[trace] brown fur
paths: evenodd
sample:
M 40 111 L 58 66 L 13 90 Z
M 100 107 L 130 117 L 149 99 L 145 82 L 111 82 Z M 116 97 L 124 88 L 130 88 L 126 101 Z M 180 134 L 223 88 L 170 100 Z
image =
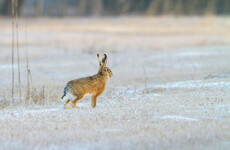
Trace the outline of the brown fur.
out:
M 72 106 L 75 108 L 77 108 L 76 103 L 80 100 L 87 94 L 92 94 L 92 99 L 91 103 L 93 108 L 97 107 L 96 106 L 96 103 L 97 97 L 103 93 L 105 91 L 107 79 L 112 76 L 112 72 L 107 66 L 106 68 L 107 57 L 104 53 L 104 56 L 102 60 L 100 59 L 99 55 L 97 55 L 99 60 L 100 69 L 99 69 L 98 73 L 92 76 L 82 78 L 73 80 L 68 82 L 65 89 L 69 89 L 66 91 L 64 91 L 64 93 L 63 97 L 65 97 L 66 94 L 70 94 L 77 98 L 76 99 L 72 101 L 69 98 L 67 101 L 65 105 L 65 108 L 68 109 L 72 108 L 67 106 L 72 102 Z

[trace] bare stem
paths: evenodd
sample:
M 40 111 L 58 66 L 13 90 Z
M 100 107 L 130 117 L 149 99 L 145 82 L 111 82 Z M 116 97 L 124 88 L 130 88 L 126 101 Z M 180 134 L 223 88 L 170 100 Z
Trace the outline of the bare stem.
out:
M 18 39 L 18 0 L 15 1 L 16 9 L 15 13 L 16 15 L 16 19 L 15 17 L 16 23 L 16 34 L 17 48 L 17 56 L 18 70 L 18 77 L 19 91 L 19 97 L 20 103 L 22 103 L 21 96 L 21 83 L 20 68 L 20 53 Z
M 43 90 L 42 94 L 43 92 L 42 97 L 42 105 L 44 105 L 45 97 L 45 86 L 43 84 Z
M 12 0 L 12 101 L 14 105 L 14 0 Z
M 145 90 L 147 87 L 147 83 L 146 70 L 144 66 L 143 67 L 142 65 L 144 74 L 145 86 Z
M 27 26 L 25 30 L 26 40 L 26 63 L 27 77 L 27 88 L 26 99 L 25 104 L 28 105 L 30 97 L 30 79 L 29 81 L 30 75 L 29 65 L 28 52 L 28 48 L 27 33 Z

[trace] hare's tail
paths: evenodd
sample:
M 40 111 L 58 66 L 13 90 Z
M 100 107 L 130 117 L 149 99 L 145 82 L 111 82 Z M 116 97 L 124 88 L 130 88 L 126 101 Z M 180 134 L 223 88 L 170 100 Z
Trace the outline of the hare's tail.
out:
M 71 92 L 70 88 L 68 85 L 64 88 L 63 95 L 60 101 L 62 102 L 68 100 L 72 100 L 76 98 L 76 96 L 74 96 Z
M 66 95 L 68 95 L 69 87 L 67 86 L 64 88 L 63 95 L 60 101 L 63 101 L 68 100 L 68 96 Z

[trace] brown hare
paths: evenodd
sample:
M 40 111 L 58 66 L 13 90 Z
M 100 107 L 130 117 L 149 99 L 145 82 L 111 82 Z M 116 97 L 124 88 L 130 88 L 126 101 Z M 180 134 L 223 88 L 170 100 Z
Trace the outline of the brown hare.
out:
M 96 101 L 98 96 L 102 94 L 105 90 L 108 77 L 112 78 L 112 71 L 107 67 L 106 66 L 107 60 L 107 56 L 105 53 L 102 59 L 100 57 L 98 53 L 97 55 L 99 61 L 99 65 L 100 67 L 98 73 L 92 76 L 82 78 L 73 80 L 68 82 L 64 89 L 64 94 L 61 99 L 61 101 L 67 101 L 65 105 L 66 110 L 67 109 L 71 109 L 72 108 L 68 106 L 71 102 L 73 108 L 78 108 L 76 105 L 76 103 L 80 100 L 87 94 L 92 94 L 92 97 L 91 104 L 94 109 L 96 106 Z

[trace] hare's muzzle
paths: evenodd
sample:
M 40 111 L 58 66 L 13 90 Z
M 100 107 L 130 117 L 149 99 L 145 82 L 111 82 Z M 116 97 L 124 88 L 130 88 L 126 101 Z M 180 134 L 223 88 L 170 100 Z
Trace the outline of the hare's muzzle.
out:
M 109 74 L 110 79 L 113 75 L 112 70 Z

